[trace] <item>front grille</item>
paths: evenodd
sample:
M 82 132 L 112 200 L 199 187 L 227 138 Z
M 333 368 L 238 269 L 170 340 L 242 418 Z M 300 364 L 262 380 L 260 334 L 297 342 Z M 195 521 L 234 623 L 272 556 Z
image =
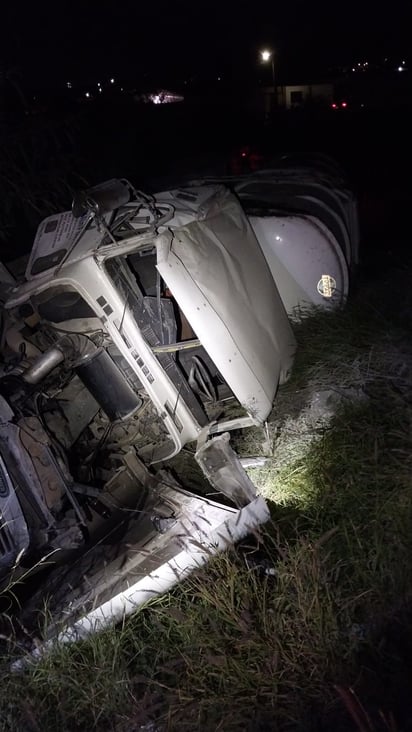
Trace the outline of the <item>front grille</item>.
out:
M 0 513 L 0 555 L 4 556 L 8 554 L 14 550 L 14 546 L 10 531 L 2 515 Z
M 0 497 L 5 497 L 9 495 L 9 486 L 5 474 L 4 476 L 3 467 L 0 460 Z
M 15 544 L 10 526 L 10 519 L 13 524 L 13 514 L 10 510 L 10 501 L 13 501 L 14 496 L 11 493 L 11 486 L 10 481 L 5 464 L 2 457 L 0 456 L 0 537 L 0 558 L 5 557 L 15 552 Z
M 30 541 L 28 525 L 14 485 L 19 489 L 19 484 L 9 470 L 5 453 L 3 457 L 0 453 L 0 569 L 2 574 L 6 568 L 12 569 L 17 557 L 29 548 Z M 15 425 L 0 425 L 0 435 L 1 447 L 3 447 L 2 436 L 6 433 L 4 445 L 8 450 L 8 439 L 11 444 L 11 453 L 9 457 L 13 464 L 13 470 L 23 477 L 25 455 L 17 439 L 13 445 L 15 434 L 11 428 Z M 17 452 L 18 447 L 21 459 L 13 457 L 13 451 Z

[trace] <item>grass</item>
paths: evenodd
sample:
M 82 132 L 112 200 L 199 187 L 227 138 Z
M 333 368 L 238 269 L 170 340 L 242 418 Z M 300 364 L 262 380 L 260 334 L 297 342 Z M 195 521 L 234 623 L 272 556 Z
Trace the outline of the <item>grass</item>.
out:
M 258 537 L 217 558 L 170 593 L 138 612 L 123 625 L 73 647 L 61 647 L 21 675 L 10 674 L 5 664 L 0 694 L 0 728 L 6 730 L 179 730 L 234 730 L 291 730 L 313 732 L 349 730 L 372 732 L 410 730 L 411 667 L 412 507 L 411 347 L 408 341 L 412 314 L 407 272 L 398 272 L 396 276 L 359 290 L 345 312 L 330 314 L 315 313 L 295 328 L 300 347 L 293 379 L 279 394 L 269 428 L 274 450 L 265 468 L 250 472 L 271 504 L 272 521 Z M 256 455 L 263 440 L 258 429 L 238 441 L 239 451 Z
M 86 182 L 76 171 L 82 167 L 77 152 L 77 141 L 79 120 L 73 116 L 67 119 L 46 120 L 42 114 L 35 117 L 28 115 L 17 123 L 0 128 L 0 192 L 2 203 L 0 211 L 0 247 L 3 261 L 15 258 L 16 252 L 24 254 L 30 246 L 39 223 L 52 213 L 70 208 L 74 189 L 85 188 Z

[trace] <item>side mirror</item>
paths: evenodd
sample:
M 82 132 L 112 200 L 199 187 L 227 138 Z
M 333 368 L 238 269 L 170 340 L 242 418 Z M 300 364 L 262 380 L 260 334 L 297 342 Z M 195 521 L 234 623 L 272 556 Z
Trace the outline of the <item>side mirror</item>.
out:
M 94 187 L 79 192 L 75 194 L 72 205 L 72 213 L 75 218 L 80 218 L 88 213 L 92 213 L 98 217 L 115 210 L 129 202 L 131 197 L 131 189 L 127 181 L 116 179 L 112 179 Z

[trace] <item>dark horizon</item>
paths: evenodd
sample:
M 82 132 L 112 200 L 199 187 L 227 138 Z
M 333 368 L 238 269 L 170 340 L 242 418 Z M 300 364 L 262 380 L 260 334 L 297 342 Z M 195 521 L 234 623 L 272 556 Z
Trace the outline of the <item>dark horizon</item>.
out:
M 335 4 L 323 0 L 310 4 L 295 0 L 282 5 L 270 2 L 253 3 L 211 0 L 201 5 L 183 0 L 174 6 L 164 0 L 155 4 L 140 6 L 127 0 L 120 4 L 90 2 L 86 4 L 64 0 L 58 5 L 47 0 L 40 4 L 28 4 L 20 1 L 8 8 L 2 24 L 3 34 L 0 62 L 4 69 L 18 69 L 33 82 L 40 79 L 51 80 L 93 78 L 101 76 L 163 76 L 167 79 L 183 79 L 199 75 L 249 79 L 265 73 L 259 63 L 259 49 L 266 47 L 274 49 L 278 73 L 285 74 L 318 73 L 332 66 L 349 63 L 369 57 L 379 59 L 386 55 L 396 59 L 406 54 L 410 45 L 406 3 L 391 4 L 390 12 L 367 1 L 361 4 L 350 0 L 338 9 Z

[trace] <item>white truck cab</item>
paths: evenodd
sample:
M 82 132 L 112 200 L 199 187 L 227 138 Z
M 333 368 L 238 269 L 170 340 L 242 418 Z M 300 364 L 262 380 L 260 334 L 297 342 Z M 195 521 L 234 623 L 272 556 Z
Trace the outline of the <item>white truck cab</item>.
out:
M 262 424 L 270 413 L 278 385 L 287 379 L 292 366 L 295 342 L 287 316 L 271 273 L 251 227 L 236 198 L 220 185 L 158 194 L 149 207 L 146 200 L 135 200 L 97 218 L 87 213 L 77 219 L 70 212 L 49 217 L 40 226 L 26 272 L 26 283 L 19 286 L 6 304 L 6 309 L 36 317 L 59 333 L 101 334 L 124 365 L 123 372 L 151 399 L 168 437 L 153 448 L 152 462 L 173 457 L 187 442 L 195 440 L 209 422 L 206 405 L 219 400 L 219 392 L 235 395 L 250 424 Z

